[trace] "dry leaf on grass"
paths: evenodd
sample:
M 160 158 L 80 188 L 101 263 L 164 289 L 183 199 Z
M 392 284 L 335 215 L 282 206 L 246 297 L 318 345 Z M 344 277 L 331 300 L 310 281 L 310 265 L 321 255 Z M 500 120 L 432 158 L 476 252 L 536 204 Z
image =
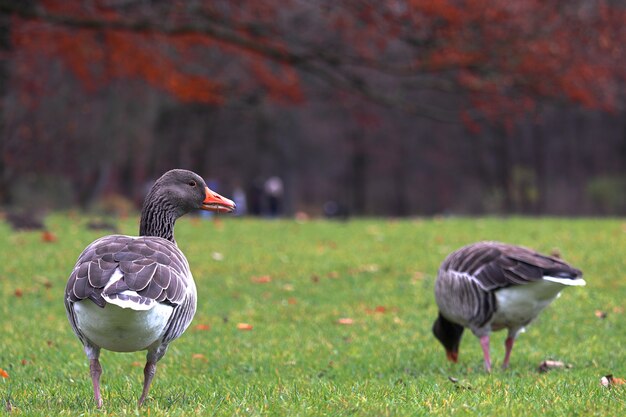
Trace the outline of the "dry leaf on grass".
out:
M 206 324 L 199 324 L 195 326 L 194 329 L 200 331 L 207 331 L 211 329 L 210 325 Z
M 208 362 L 208 360 L 205 355 L 197 353 L 192 355 L 192 360 L 200 360 L 204 362 Z
M 354 324 L 354 320 L 351 318 L 339 318 L 337 321 L 338 324 L 345 325 L 350 325 Z
M 249 331 L 253 329 L 253 327 L 251 324 L 245 323 L 238 323 L 237 325 L 237 329 L 240 330 L 245 331 Z
M 600 310 L 596 310 L 594 314 L 595 314 L 595 316 L 601 319 L 603 319 L 607 317 L 607 312 Z
M 388 308 L 384 306 L 380 305 L 378 307 L 377 305 L 374 309 L 366 308 L 365 311 L 368 314 L 375 314 L 373 313 L 383 314 L 387 312 L 388 310 Z
M 9 375 L 4 369 L 0 368 L 0 377 L 5 378 L 9 378 Z
M 44 231 L 43 233 L 42 231 L 41 240 L 44 242 L 51 243 L 57 241 L 57 237 L 53 233 L 48 231 Z
M 603 376 L 600 380 L 601 385 L 608 388 L 613 386 L 617 386 L 622 385 L 626 383 L 626 380 L 622 378 L 615 377 L 611 374 L 606 374 L 608 375 Z
M 272 280 L 270 275 L 263 275 L 261 276 L 253 276 L 250 278 L 251 282 L 259 284 L 262 284 L 271 282 Z
M 564 368 L 568 369 L 572 368 L 572 364 L 565 364 L 565 363 L 561 361 L 549 360 L 545 360 L 539 364 L 538 371 L 541 373 L 547 372 L 554 369 Z
M 472 390 L 472 388 L 469 384 L 465 383 L 459 383 L 459 382 L 458 378 L 457 378 L 450 376 L 449 375 L 448 380 L 451 382 L 456 385 L 457 388 Z

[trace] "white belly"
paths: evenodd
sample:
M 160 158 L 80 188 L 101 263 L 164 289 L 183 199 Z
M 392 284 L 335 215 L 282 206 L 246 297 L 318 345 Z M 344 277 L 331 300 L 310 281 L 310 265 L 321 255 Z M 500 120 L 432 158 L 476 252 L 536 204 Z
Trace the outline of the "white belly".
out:
M 90 300 L 84 300 L 74 304 L 78 329 L 92 342 L 103 349 L 119 352 L 131 352 L 145 350 L 159 339 L 163 333 L 173 310 L 173 306 L 157 303 L 149 310 L 138 311 L 128 308 L 122 308 L 116 305 L 108 304 L 104 308 L 100 308 Z
M 512 328 L 525 326 L 530 322 L 546 307 L 557 297 L 564 286 L 558 283 L 547 281 L 538 281 L 529 284 L 509 287 L 496 291 L 497 310 L 492 319 L 491 324 L 493 330 L 497 330 L 505 327 Z

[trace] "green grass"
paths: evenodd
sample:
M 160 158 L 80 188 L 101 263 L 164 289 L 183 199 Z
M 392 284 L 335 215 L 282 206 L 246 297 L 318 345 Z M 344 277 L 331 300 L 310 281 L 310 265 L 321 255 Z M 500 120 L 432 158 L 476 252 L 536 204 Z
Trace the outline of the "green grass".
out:
M 10 376 L 0 379 L 0 415 L 48 416 L 52 415 L 249 416 L 264 415 L 305 416 L 467 415 L 472 416 L 567 416 L 622 415 L 626 410 L 626 388 L 605 389 L 598 382 L 607 373 L 626 377 L 626 305 L 626 224 L 625 220 L 489 218 L 483 219 L 361 220 L 344 223 L 313 221 L 300 224 L 290 220 L 270 221 L 225 218 L 220 223 L 184 218 L 177 223 L 176 236 L 191 265 L 199 291 L 198 312 L 189 330 L 173 344 L 160 364 L 146 405 L 138 410 L 135 403 L 140 393 L 145 354 L 102 352 L 104 409 L 95 409 L 87 360 L 66 319 L 63 304 L 64 285 L 78 255 L 87 244 L 104 233 L 86 230 L 84 219 L 55 214 L 47 224 L 59 239 L 53 243 L 43 243 L 39 232 L 14 232 L 0 223 L 0 365 Z M 584 270 L 588 287 L 567 289 L 519 339 L 513 352 L 511 369 L 504 371 L 497 368 L 503 357 L 504 332 L 495 333 L 491 341 L 496 370 L 489 376 L 483 370 L 481 349 L 475 337 L 466 332 L 458 365 L 451 365 L 429 330 L 436 313 L 432 290 L 437 269 L 444 256 L 463 244 L 482 239 L 494 239 L 531 246 L 541 251 L 559 250 L 565 259 Z M 538 374 L 537 365 L 546 358 L 560 359 L 574 367 Z M 137 219 L 128 219 L 120 224 L 123 233 L 136 234 Z M 270 275 L 271 282 L 255 283 L 251 277 Z M 252 331 L 237 330 L 237 323 L 251 323 Z M 337 324 L 339 318 L 352 318 L 353 325 Z M 604 320 L 595 316 L 596 309 L 609 312 Z M 223 255 L 223 260 L 213 259 L 216 252 Z

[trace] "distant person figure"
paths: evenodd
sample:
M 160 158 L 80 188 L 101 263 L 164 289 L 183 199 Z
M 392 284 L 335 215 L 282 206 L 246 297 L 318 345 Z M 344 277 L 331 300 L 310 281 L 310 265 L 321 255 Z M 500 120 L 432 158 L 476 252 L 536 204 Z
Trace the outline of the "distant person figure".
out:
M 262 207 L 263 191 L 263 182 L 259 179 L 255 179 L 249 186 L 247 191 L 247 204 L 248 214 L 255 216 L 260 216 L 263 211 Z
M 240 185 L 236 185 L 232 192 L 233 200 L 237 207 L 234 213 L 234 215 L 238 216 L 242 216 L 247 214 L 247 203 L 246 194 L 244 190 Z
M 323 207 L 323 211 L 324 215 L 327 219 L 336 219 L 345 221 L 348 220 L 350 215 L 349 210 L 346 206 L 336 201 L 332 200 L 329 200 L 324 203 Z
M 264 187 L 264 191 L 267 197 L 268 209 L 268 215 L 271 217 L 276 217 L 282 214 L 282 203 L 283 195 L 284 191 L 283 182 L 280 177 L 276 176 L 272 176 L 265 181 Z

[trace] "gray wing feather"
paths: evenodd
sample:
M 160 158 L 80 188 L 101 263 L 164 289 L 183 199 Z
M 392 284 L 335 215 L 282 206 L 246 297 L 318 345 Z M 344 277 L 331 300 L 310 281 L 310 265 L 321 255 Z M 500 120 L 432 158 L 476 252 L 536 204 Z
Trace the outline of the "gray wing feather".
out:
M 574 279 L 582 276 L 582 271 L 572 267 L 560 259 L 543 255 L 527 248 L 496 242 L 479 242 L 464 247 L 454 252 L 448 256 L 442 265 L 442 271 L 454 271 L 470 276 L 480 283 L 481 287 L 488 291 L 515 285 L 521 285 L 540 280 L 546 275 L 552 275 Z
M 170 319 L 170 321 L 162 339 L 162 344 L 167 344 L 181 335 L 187 328 L 191 322 L 195 313 L 197 301 L 195 291 L 189 291 L 182 304 L 178 305 L 175 309 Z
M 496 302 L 494 293 L 486 290 L 476 281 L 466 274 L 462 274 L 455 271 L 440 270 L 435 286 L 435 291 L 436 301 L 441 312 L 447 317 L 456 322 L 459 320 L 464 324 L 474 328 L 479 328 L 485 325 L 491 318 L 496 310 Z
M 111 295 L 130 289 L 138 292 L 141 296 L 176 306 L 183 303 L 189 286 L 193 285 L 187 260 L 173 242 L 157 237 L 145 237 L 135 238 L 119 235 L 112 235 L 96 240 L 86 248 L 80 256 L 68 280 L 65 293 L 68 307 L 75 302 L 85 299 L 90 299 L 103 308 L 105 301 L 102 296 L 103 289 L 116 269 L 119 268 L 123 275 L 122 279 L 107 289 L 107 294 Z
M 582 276 L 582 272 L 559 259 L 543 255 L 529 249 L 497 242 L 478 242 L 459 249 L 448 256 L 441 265 L 435 287 L 436 300 L 441 312 L 449 318 L 456 318 L 463 321 L 474 330 L 479 329 L 487 324 L 497 309 L 494 290 L 515 285 L 521 285 L 540 280 L 546 275 L 575 279 Z

